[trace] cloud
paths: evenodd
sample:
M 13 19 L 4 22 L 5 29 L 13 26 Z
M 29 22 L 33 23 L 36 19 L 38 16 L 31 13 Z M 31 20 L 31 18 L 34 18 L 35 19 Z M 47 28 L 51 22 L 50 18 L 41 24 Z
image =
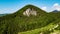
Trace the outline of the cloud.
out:
M 47 9 L 47 7 L 42 7 L 41 9 L 46 11 Z
M 60 4 L 56 3 L 53 5 L 54 7 L 59 6 L 59 5 Z
M 53 9 L 56 10 L 60 11 L 60 5 L 57 3 L 56 2 L 53 6 Z

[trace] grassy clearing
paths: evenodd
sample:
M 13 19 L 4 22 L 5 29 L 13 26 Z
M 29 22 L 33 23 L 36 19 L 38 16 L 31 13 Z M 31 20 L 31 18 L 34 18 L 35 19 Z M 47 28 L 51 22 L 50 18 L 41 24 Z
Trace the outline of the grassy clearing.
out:
M 60 34 L 60 30 L 53 30 L 55 31 L 50 33 L 51 34 Z

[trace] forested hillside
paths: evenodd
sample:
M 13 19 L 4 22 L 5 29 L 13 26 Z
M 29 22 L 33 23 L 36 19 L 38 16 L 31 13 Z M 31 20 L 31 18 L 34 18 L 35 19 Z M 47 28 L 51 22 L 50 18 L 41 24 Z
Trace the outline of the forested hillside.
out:
M 27 5 L 25 6 L 14 13 L 12 14 L 10 14 L 0 17 L 0 34 L 18 34 L 18 32 L 23 32 L 32 30 L 45 27 L 49 28 L 49 25 L 48 27 L 46 26 L 52 23 L 55 24 L 59 24 L 60 20 L 60 15 L 59 17 L 60 13 L 60 12 L 54 13 L 55 12 L 48 13 L 45 11 L 35 6 L 31 5 Z M 60 30 L 60 27 L 57 27 L 56 30 Z M 28 14 L 27 12 L 28 10 Z

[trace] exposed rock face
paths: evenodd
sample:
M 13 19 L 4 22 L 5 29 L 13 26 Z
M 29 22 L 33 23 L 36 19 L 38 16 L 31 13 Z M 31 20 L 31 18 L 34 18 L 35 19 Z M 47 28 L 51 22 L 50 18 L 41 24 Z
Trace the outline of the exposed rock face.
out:
M 38 13 L 34 10 L 29 8 L 24 12 L 23 11 L 23 15 L 28 16 L 32 15 L 36 16 L 37 14 Z

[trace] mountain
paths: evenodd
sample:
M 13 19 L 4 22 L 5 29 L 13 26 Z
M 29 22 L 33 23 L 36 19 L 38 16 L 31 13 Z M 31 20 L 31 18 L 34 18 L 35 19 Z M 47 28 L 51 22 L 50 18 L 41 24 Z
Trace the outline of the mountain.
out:
M 0 34 L 17 34 L 18 32 L 22 32 L 31 30 L 44 27 L 53 22 L 53 21 L 57 21 L 55 20 L 59 18 L 54 19 L 56 18 L 52 16 L 56 15 L 57 14 L 52 13 L 48 13 L 37 7 L 33 5 L 27 5 L 25 6 L 14 13 L 13 14 L 9 14 L 5 16 L 0 17 Z M 52 14 L 52 15 L 51 16 L 51 14 Z M 56 16 L 56 17 L 57 17 L 58 16 Z
M 0 18 L 2 16 L 8 15 L 6 14 L 0 14 Z
M 35 6 L 31 5 L 27 5 L 25 6 L 21 9 L 16 12 L 15 14 L 19 15 L 17 14 L 21 15 L 20 14 L 22 15 L 24 11 L 28 10 L 26 9 L 30 9 L 36 11 L 37 11 L 37 13 L 44 14 L 42 13 L 47 13 L 46 12 Z M 40 12 L 41 12 L 41 13 L 40 13 Z
M 60 12 L 57 10 L 53 10 L 55 11 L 51 11 L 55 13 Z
M 60 11 L 56 10 L 53 11 L 49 13 L 49 14 L 56 19 L 59 19 L 60 17 Z

